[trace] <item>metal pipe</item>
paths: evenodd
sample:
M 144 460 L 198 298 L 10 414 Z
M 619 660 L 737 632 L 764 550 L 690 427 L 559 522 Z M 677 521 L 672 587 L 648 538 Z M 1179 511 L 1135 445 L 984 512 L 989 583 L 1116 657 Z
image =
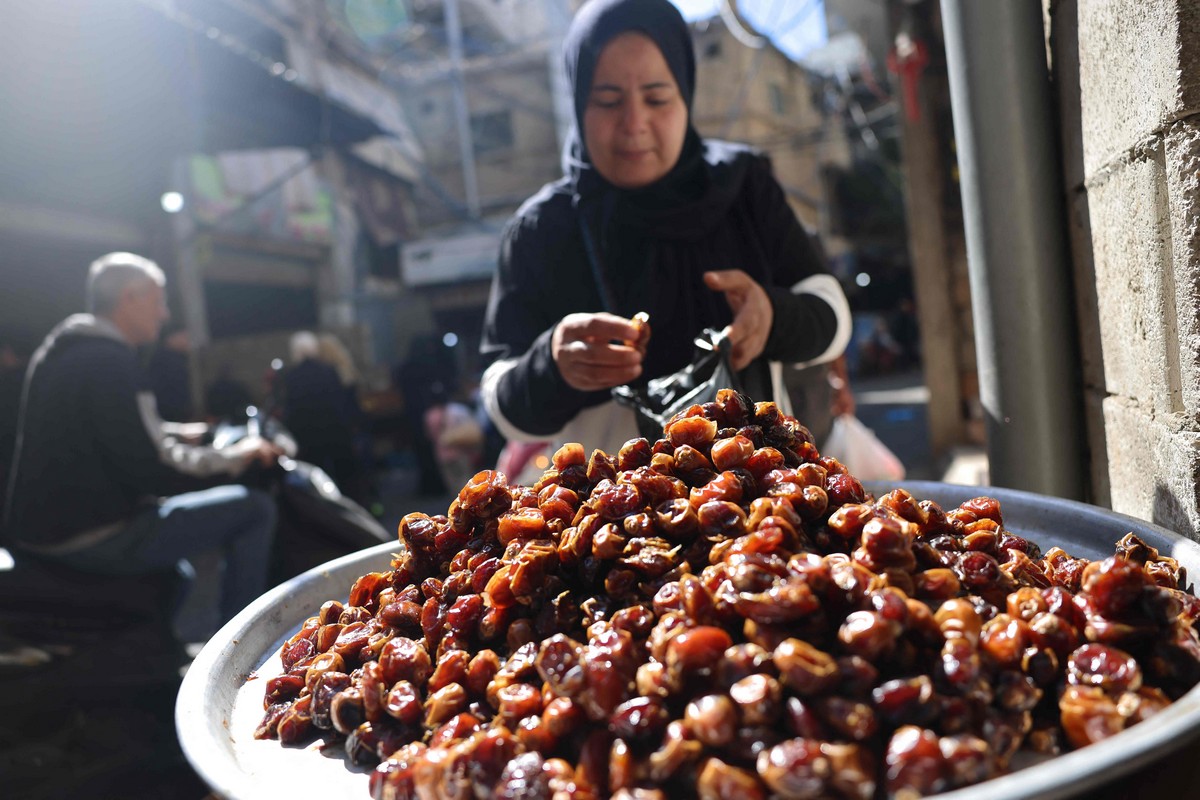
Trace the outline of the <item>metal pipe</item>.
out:
M 1046 56 L 1040 0 L 981 2 L 975 0 L 941 0 L 951 100 L 959 165 L 981 399 L 985 413 L 992 484 L 1076 499 L 1084 499 L 1082 400 L 1058 141 Z

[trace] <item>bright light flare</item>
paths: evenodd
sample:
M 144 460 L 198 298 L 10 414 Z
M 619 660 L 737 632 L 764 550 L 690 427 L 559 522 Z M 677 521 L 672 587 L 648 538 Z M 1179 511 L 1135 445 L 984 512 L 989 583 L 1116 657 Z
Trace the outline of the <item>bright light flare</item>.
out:
M 182 194 L 175 191 L 170 191 L 163 193 L 160 199 L 160 205 L 165 212 L 171 214 L 179 213 L 184 208 L 185 202 Z

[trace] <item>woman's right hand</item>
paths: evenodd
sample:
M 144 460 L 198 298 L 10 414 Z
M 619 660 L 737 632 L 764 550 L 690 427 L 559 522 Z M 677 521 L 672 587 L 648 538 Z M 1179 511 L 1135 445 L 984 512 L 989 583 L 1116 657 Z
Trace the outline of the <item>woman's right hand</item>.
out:
M 650 333 L 649 327 L 612 314 L 602 312 L 571 314 L 563 318 L 554 330 L 551 342 L 552 356 L 565 382 L 573 388 L 583 391 L 592 391 L 610 388 L 630 382 L 641 374 L 643 357 Z

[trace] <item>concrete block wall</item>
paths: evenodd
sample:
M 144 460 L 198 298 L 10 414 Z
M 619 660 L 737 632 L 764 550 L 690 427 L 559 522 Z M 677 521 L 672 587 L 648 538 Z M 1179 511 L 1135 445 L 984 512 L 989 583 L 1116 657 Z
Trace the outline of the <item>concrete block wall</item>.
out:
M 1085 395 L 1093 500 L 1200 539 L 1200 137 L 1200 3 L 1185 0 L 1047 0 L 1051 60 L 1058 85 L 1063 128 L 1064 178 L 1071 231 Z

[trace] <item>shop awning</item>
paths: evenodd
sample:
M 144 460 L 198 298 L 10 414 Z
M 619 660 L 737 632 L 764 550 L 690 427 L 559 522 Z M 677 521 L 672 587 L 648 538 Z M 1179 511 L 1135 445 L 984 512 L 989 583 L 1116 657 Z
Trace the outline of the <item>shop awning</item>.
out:
M 109 209 L 157 202 L 170 160 L 181 154 L 258 148 L 348 146 L 385 133 L 371 118 L 302 86 L 295 69 L 244 46 L 233 33 L 203 26 L 194 19 L 169 13 L 171 6 L 133 0 L 40 0 L 8 8 L 0 35 L 0 197 Z

